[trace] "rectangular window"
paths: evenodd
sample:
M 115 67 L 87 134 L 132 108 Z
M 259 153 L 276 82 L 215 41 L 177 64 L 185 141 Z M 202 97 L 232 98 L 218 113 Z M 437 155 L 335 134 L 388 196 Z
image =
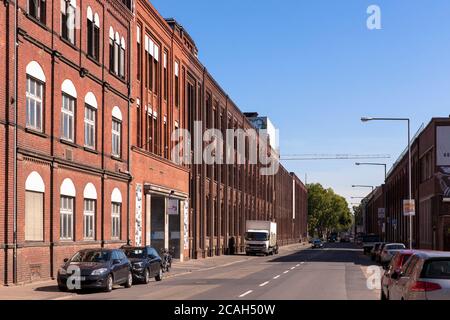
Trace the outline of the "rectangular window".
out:
M 153 144 L 154 148 L 153 152 L 156 154 L 160 155 L 161 154 L 160 149 L 159 138 L 158 131 L 159 133 L 158 122 L 157 114 L 155 113 L 154 112 L 153 119 L 154 138 L 154 142 Z
M 45 24 L 46 22 L 46 0 L 28 0 L 28 14 L 42 23 Z
M 119 61 L 120 47 L 118 42 L 116 40 L 114 43 L 114 69 L 113 69 L 115 74 L 118 75 L 119 73 Z
M 86 199 L 84 201 L 84 208 L 83 229 L 84 239 L 90 240 L 94 240 L 95 236 L 95 208 L 96 200 Z
M 25 241 L 44 241 L 43 229 L 44 211 L 43 203 L 44 195 L 43 193 L 26 191 L 25 196 Z
M 60 240 L 73 240 L 73 214 L 74 210 L 73 206 L 74 202 L 74 199 L 70 197 L 62 196 L 60 206 Z
M 96 109 L 86 104 L 85 109 L 84 124 L 85 138 L 85 142 L 84 140 L 85 147 L 95 149 L 96 144 L 95 143 L 96 131 L 95 133 L 96 117 Z
M 167 52 L 164 52 L 163 62 L 164 68 L 164 73 L 163 78 L 164 76 L 163 83 L 164 87 L 163 92 L 164 90 L 163 97 L 164 95 L 164 100 L 167 101 L 168 97 L 168 73 L 167 62 L 168 56 Z
M 74 142 L 74 121 L 75 103 L 75 99 L 63 93 L 62 98 L 62 103 L 61 126 L 61 138 L 69 141 Z
M 154 49 L 153 53 L 154 57 L 153 62 L 154 63 L 153 70 L 153 85 L 154 83 L 153 92 L 156 94 L 160 93 L 159 92 L 159 47 L 156 45 L 154 45 L 153 49 Z
M 112 219 L 111 224 L 112 232 L 111 237 L 112 235 L 112 239 L 120 239 L 120 224 L 121 208 L 121 204 L 119 203 L 112 203 Z
M 26 127 L 42 132 L 43 130 L 42 125 L 43 109 L 43 84 L 37 80 L 27 77 L 26 102 Z
M 178 107 L 179 107 L 180 100 L 179 79 L 179 66 L 178 62 L 175 62 L 175 106 Z
M 142 64 L 141 57 L 141 30 L 140 26 L 137 26 L 137 71 L 136 76 L 137 74 L 137 80 L 141 80 L 141 68 Z
M 142 122 L 141 124 L 142 118 L 142 112 L 140 104 L 140 99 L 137 99 L 137 143 L 135 143 L 139 146 L 141 145 L 142 135 Z
M 168 155 L 169 149 L 168 145 L 169 141 L 168 127 L 167 124 L 167 117 L 164 117 L 164 158 L 168 159 Z
M 76 15 L 76 11 L 75 6 L 71 5 L 71 1 L 61 0 L 61 34 L 62 38 L 68 41 L 73 44 L 75 44 L 75 29 L 76 23 L 75 19 Z
M 100 30 L 93 20 L 87 19 L 87 39 L 88 55 L 98 61 L 99 59 L 99 54 Z
M 115 42 L 113 38 L 110 38 L 109 48 L 110 68 L 110 72 L 114 72 L 115 54 L 115 49 L 114 51 L 115 46 Z
M 115 156 L 120 157 L 121 155 L 121 123 L 118 119 L 113 119 L 112 124 L 112 155 Z
M 119 63 L 120 63 L 119 75 L 121 78 L 125 78 L 125 49 L 122 47 L 120 47 L 120 59 Z

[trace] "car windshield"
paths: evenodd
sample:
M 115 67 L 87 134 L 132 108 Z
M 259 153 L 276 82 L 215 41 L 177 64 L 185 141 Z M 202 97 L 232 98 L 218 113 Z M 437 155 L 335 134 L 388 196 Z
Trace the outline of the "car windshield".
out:
M 125 253 L 128 258 L 144 258 L 145 256 L 145 250 L 141 248 L 131 248 L 133 249 L 128 249 L 124 250 Z
M 431 260 L 426 262 L 423 271 L 423 278 L 442 279 L 450 279 L 450 258 L 445 258 L 447 259 Z
M 93 262 L 102 263 L 107 262 L 110 258 L 110 253 L 111 252 L 107 251 L 97 250 L 99 251 L 81 251 L 75 254 L 72 258 L 70 262 Z
M 405 249 L 405 246 L 401 244 L 397 244 L 393 245 L 387 245 L 386 248 L 388 250 L 398 250 Z
M 268 239 L 268 235 L 267 233 L 259 232 L 247 232 L 246 235 L 246 240 L 251 241 L 267 241 Z
M 320 245 L 321 241 L 322 240 L 315 240 L 314 243 L 319 243 Z

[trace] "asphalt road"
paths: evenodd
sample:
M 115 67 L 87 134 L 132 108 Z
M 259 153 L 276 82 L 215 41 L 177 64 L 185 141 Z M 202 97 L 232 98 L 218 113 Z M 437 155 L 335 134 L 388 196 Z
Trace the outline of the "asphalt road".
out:
M 309 249 L 287 252 L 276 256 L 262 257 L 246 257 L 231 264 L 181 275 L 158 282 L 153 281 L 146 285 L 135 285 L 129 289 L 119 287 L 110 293 L 81 293 L 62 297 L 62 299 L 98 299 L 105 300 L 109 299 L 156 300 L 164 299 L 185 300 L 244 300 L 249 299 L 268 300 L 377 300 L 380 296 L 379 290 L 369 290 L 367 284 L 368 275 L 367 267 L 373 264 L 368 257 L 364 256 L 361 250 L 357 249 L 351 244 L 338 244 L 326 244 L 323 249 Z

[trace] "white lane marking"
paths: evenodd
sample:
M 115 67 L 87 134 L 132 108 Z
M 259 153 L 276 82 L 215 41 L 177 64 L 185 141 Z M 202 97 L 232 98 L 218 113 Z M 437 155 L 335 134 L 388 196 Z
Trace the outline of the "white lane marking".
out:
M 299 267 L 300 265 L 301 264 L 297 264 L 296 267 Z
M 287 270 L 282 273 L 286 274 L 290 271 L 288 270 Z
M 244 293 L 239 296 L 241 298 L 246 296 L 253 292 L 253 290 L 250 290 Z
M 301 262 L 301 265 L 305 264 L 305 262 Z
M 265 282 L 259 285 L 261 287 L 265 286 L 266 285 L 270 282 L 268 281 Z
M 295 268 L 296 267 L 292 267 L 291 270 L 294 270 Z
M 279 275 L 278 275 L 273 278 L 273 279 L 277 279 L 281 276 Z

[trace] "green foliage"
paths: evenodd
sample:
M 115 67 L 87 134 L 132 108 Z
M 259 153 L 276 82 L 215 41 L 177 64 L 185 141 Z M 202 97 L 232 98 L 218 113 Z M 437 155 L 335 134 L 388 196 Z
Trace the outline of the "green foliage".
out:
M 308 184 L 308 219 L 309 231 L 311 235 L 318 234 L 320 237 L 331 232 L 336 232 L 347 231 L 351 226 L 353 222 L 352 216 L 347 202 L 345 198 L 335 193 L 332 188 L 324 189 L 321 184 Z

